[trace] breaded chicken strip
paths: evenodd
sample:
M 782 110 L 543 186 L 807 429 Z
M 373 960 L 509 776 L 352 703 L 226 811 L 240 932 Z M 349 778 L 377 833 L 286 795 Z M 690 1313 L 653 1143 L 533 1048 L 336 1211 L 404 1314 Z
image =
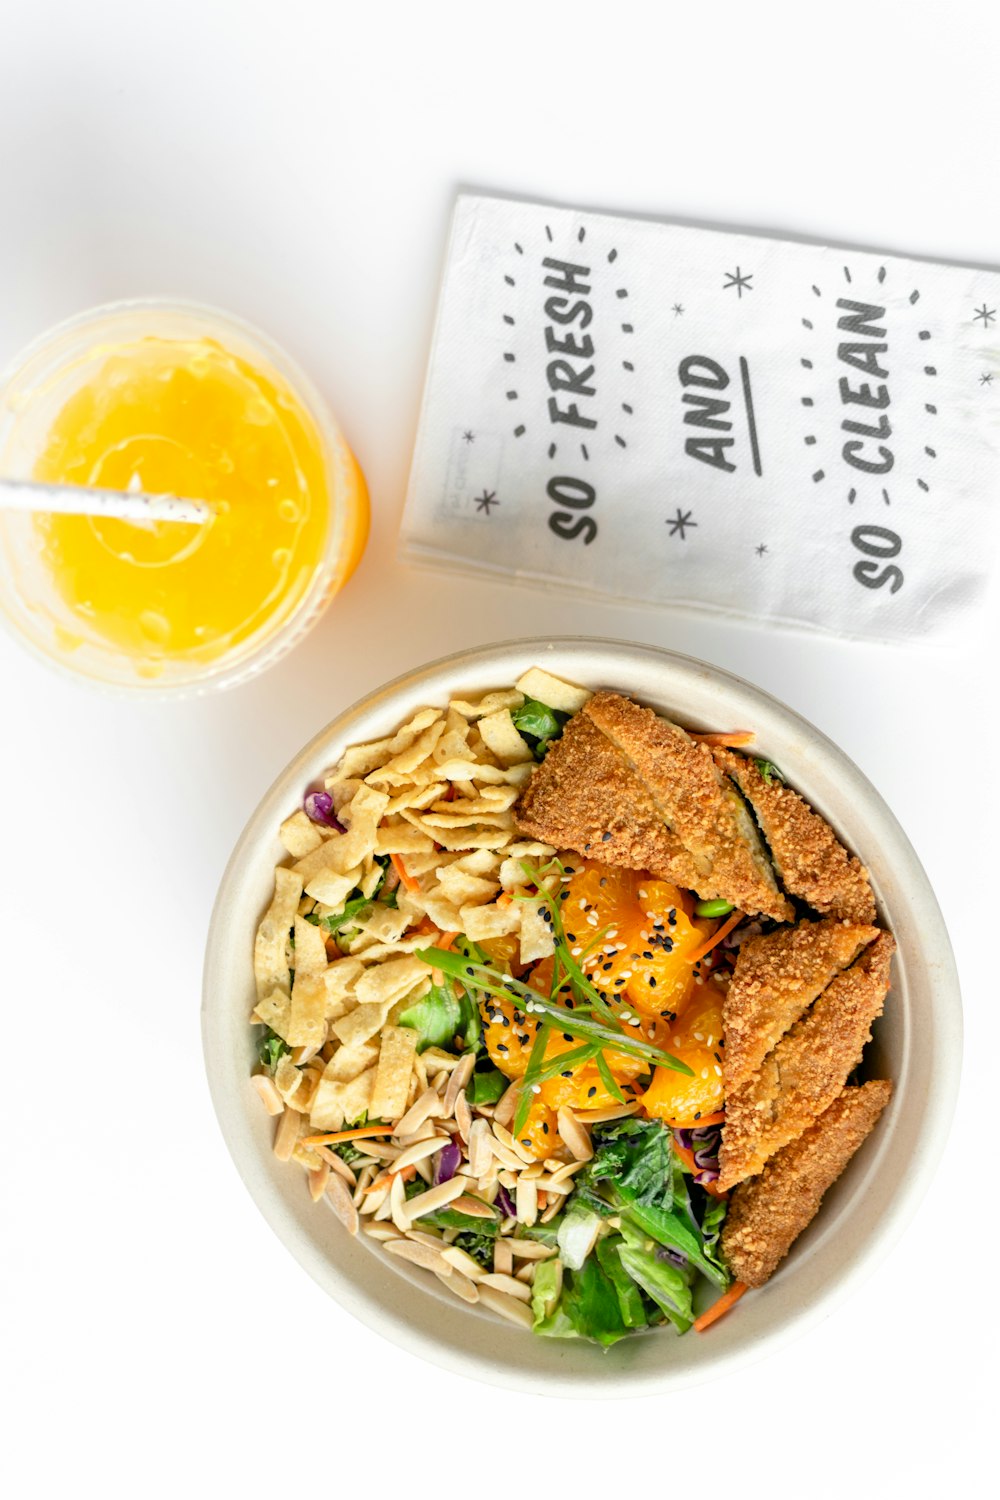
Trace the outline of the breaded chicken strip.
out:
M 702 896 L 709 888 L 747 913 L 765 915 L 780 921 L 792 919 L 794 909 L 780 892 L 763 844 L 742 801 L 716 767 L 709 748 L 692 740 L 681 728 L 619 694 L 603 691 L 594 694 L 582 711 L 627 757 L 652 796 L 668 828 L 692 856 L 700 876 L 691 886 Z
M 777 1153 L 756 1177 L 737 1186 L 730 1201 L 721 1236 L 722 1251 L 736 1279 L 756 1288 L 768 1280 L 797 1237 L 815 1217 L 825 1192 L 835 1182 L 873 1128 L 890 1098 L 892 1083 L 880 1080 L 845 1089 L 803 1135 Z
M 518 830 L 562 849 L 570 849 L 613 867 L 648 870 L 656 877 L 691 890 L 699 874 L 689 854 L 669 831 L 645 786 L 625 757 L 585 714 L 578 713 L 568 722 L 563 733 L 534 772 L 515 810 Z
M 767 1054 L 839 973 L 849 967 L 864 947 L 879 935 L 876 927 L 829 920 L 802 923 L 748 939 L 740 948 L 724 1004 L 723 1027 L 725 1040 L 724 1081 L 727 1097 L 757 1072 Z
M 722 1134 L 719 1186 L 724 1190 L 759 1172 L 768 1159 L 808 1129 L 839 1094 L 871 1035 L 871 1024 L 881 1012 L 889 985 L 889 971 L 895 940 L 883 931 L 848 970 L 836 978 L 766 1057 L 757 1073 L 726 1097 L 726 1121 Z
M 755 763 L 726 749 L 715 750 L 716 765 L 732 778 L 752 807 L 771 854 L 775 869 L 787 893 L 805 901 L 819 913 L 866 924 L 875 920 L 875 904 L 867 872 L 856 857 L 848 854 L 823 818 L 813 811 L 803 798 L 775 778 L 767 782 Z

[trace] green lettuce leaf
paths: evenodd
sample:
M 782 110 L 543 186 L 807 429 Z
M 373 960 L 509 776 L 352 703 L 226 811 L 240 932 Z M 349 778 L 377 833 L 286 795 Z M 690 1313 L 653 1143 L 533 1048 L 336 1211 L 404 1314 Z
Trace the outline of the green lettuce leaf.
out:
M 441 984 L 432 986 L 427 994 L 399 1014 L 397 1024 L 415 1029 L 419 1034 L 418 1053 L 431 1046 L 453 1050 L 455 1036 L 460 1037 L 464 1043 L 463 1050 L 478 1048 L 481 1029 L 481 1023 L 478 1008 L 467 992 L 449 976 L 444 976 Z
M 527 699 L 519 709 L 512 711 L 512 719 L 519 732 L 531 743 L 536 760 L 543 759 L 554 739 L 560 737 L 569 715 L 555 710 L 537 700 Z
M 615 1289 L 623 1322 L 627 1328 L 637 1328 L 646 1326 L 648 1321 L 640 1290 L 626 1270 L 619 1253 L 626 1243 L 620 1235 L 610 1235 L 598 1241 L 596 1252 L 599 1263 Z
M 564 1287 L 559 1306 L 578 1335 L 608 1347 L 627 1335 L 628 1330 L 623 1319 L 615 1286 L 602 1269 L 597 1257 L 589 1256 L 580 1270 L 564 1273 Z
M 680 1332 L 685 1332 L 693 1321 L 691 1274 L 663 1260 L 659 1260 L 640 1234 L 632 1227 L 623 1222 L 623 1242 L 617 1251 L 624 1269 Z

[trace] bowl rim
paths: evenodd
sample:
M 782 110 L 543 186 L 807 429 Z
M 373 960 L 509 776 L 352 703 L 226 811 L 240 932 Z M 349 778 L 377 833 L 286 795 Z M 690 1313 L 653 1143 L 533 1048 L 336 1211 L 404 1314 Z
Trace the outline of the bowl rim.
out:
M 905 833 L 879 792 L 842 749 L 807 719 L 763 689 L 724 668 L 666 648 L 610 638 L 575 635 L 546 639 L 523 637 L 451 653 L 399 675 L 353 702 L 313 736 L 274 780 L 245 825 L 223 872 L 209 924 L 203 975 L 202 1042 L 209 1091 L 222 1134 L 237 1169 L 261 1213 L 301 1266 L 350 1314 L 394 1344 L 447 1370 L 494 1385 L 542 1395 L 598 1398 L 660 1395 L 743 1369 L 806 1332 L 842 1303 L 891 1251 L 919 1206 L 945 1147 L 958 1093 L 962 1050 L 962 1007 L 956 966 L 945 924 L 927 875 Z M 363 1290 L 289 1214 L 266 1169 L 263 1154 L 237 1127 L 245 1112 L 225 1095 L 225 1063 L 228 1058 L 220 931 L 243 870 L 256 845 L 276 833 L 275 803 L 305 782 L 302 769 L 327 745 L 351 743 L 351 725 L 410 690 L 463 667 L 481 667 L 486 679 L 492 666 L 526 653 L 555 672 L 572 675 L 572 657 L 600 654 L 622 667 L 621 689 L 629 692 L 628 659 L 642 658 L 651 668 L 668 664 L 676 672 L 706 679 L 771 716 L 791 731 L 804 732 L 826 766 L 863 801 L 866 815 L 878 824 L 878 839 L 904 874 L 905 901 L 921 911 L 919 934 L 934 951 L 934 1078 L 925 1098 L 906 1173 L 895 1181 L 891 1198 L 876 1227 L 846 1261 L 835 1278 L 747 1344 L 701 1360 L 696 1368 L 614 1372 L 614 1378 L 592 1374 L 512 1371 L 441 1336 L 431 1336 Z M 908 1068 L 906 1039 L 898 1091 L 901 1096 Z M 878 1153 L 866 1171 L 864 1186 L 874 1177 Z

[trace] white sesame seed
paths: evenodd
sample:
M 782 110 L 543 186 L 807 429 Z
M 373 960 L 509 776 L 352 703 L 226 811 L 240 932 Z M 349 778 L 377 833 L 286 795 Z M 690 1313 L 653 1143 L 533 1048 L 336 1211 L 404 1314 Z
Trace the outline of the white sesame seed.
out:
M 701 1071 L 701 1079 L 708 1079 L 709 1075 L 709 1072 L 707 1068 L 703 1068 Z
M 694 1038 L 700 1042 L 704 1042 L 704 1037 L 702 1033 L 694 1032 Z
M 715 1072 L 717 1076 L 722 1077 L 722 1071 L 721 1067 L 717 1064 L 715 1064 Z
M 571 951 L 572 956 L 577 957 L 582 954 L 582 948 L 578 946 L 572 948 Z M 588 959 L 588 962 L 592 962 L 592 959 Z
M 640 889 L 638 892 L 638 896 L 640 900 L 645 900 L 648 898 L 648 894 L 646 890 Z
M 637 1027 L 640 1025 L 640 1021 L 637 1016 L 633 1016 L 629 1018 L 628 1024 L 631 1026 Z
M 578 903 L 579 909 L 584 911 L 586 908 L 586 900 L 583 898 L 581 898 Z
M 532 1084 L 532 1092 L 536 1094 L 540 1094 L 541 1090 L 541 1086 L 537 1084 Z

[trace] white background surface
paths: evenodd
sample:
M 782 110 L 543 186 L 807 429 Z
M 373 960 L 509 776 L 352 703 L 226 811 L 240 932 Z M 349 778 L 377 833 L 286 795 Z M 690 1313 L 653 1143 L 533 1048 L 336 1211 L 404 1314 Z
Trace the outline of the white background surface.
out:
M 996 1340 L 991 1106 L 998 1034 L 994 924 L 997 823 L 985 736 L 996 727 L 996 609 L 962 651 L 945 656 L 859 646 L 674 615 L 564 602 L 496 586 L 437 583 L 392 561 L 450 204 L 459 183 L 585 204 L 823 236 L 874 247 L 990 263 L 999 261 L 1000 17 L 992 4 L 501 4 L 283 1 L 6 0 L 0 61 L 0 360 L 53 321 L 103 299 L 167 291 L 218 303 L 262 325 L 303 362 L 333 403 L 371 481 L 375 531 L 361 571 L 306 644 L 259 682 L 206 702 L 154 705 L 104 700 L 44 672 L 7 640 L 0 640 L 5 1169 L 2 1445 L 12 1494 L 347 1494 L 351 1461 L 363 1453 L 364 1491 L 414 1493 L 547 1486 L 756 1495 L 923 1494 L 971 1485 L 985 1470 L 994 1419 L 983 1365 Z M 462 645 L 543 632 L 604 634 L 670 645 L 738 671 L 786 700 L 838 740 L 882 790 L 926 863 L 952 930 L 966 995 L 968 1039 L 963 1093 L 945 1165 L 903 1243 L 859 1295 L 819 1328 L 752 1372 L 660 1403 L 567 1406 L 496 1393 L 434 1371 L 376 1339 L 317 1291 L 263 1224 L 226 1157 L 207 1099 L 197 1033 L 201 953 L 215 885 L 246 815 L 290 755 L 341 707 L 398 671 Z

